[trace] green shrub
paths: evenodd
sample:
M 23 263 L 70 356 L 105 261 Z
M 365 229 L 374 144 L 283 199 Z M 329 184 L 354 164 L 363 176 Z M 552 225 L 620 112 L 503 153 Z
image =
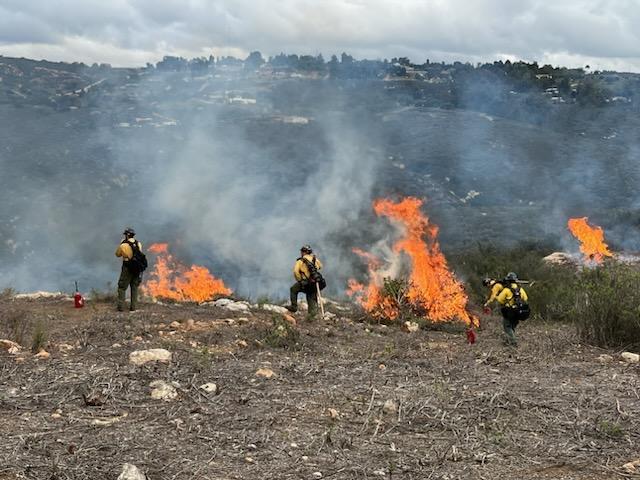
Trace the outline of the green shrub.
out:
M 584 341 L 603 347 L 619 347 L 640 346 L 640 271 L 637 267 L 613 263 L 608 263 L 597 268 L 584 270 L 580 273 L 576 291 L 576 301 L 574 311 L 575 320 L 579 335 Z
M 48 336 L 44 322 L 38 321 L 35 326 L 32 335 L 32 339 L 31 352 L 36 353 L 42 349 L 44 349 L 46 345 Z
M 299 347 L 299 331 L 290 323 L 279 316 L 272 316 L 272 326 L 267 329 L 264 334 L 263 339 L 263 343 L 273 348 L 296 349 Z

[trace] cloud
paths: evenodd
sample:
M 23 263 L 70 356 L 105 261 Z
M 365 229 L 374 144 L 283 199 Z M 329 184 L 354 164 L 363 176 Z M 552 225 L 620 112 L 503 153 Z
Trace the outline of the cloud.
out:
M 560 60 L 570 62 L 568 66 L 581 66 L 586 60 L 595 68 L 615 68 L 640 71 L 640 8 L 635 0 L 568 0 L 554 3 L 541 0 L 479 0 L 472 2 L 461 0 L 367 0 L 280 0 L 191 0 L 183 2 L 164 0 L 116 0 L 109 2 L 94 0 L 62 0 L 57 2 L 5 0 L 0 8 L 0 51 L 5 55 L 26 55 L 40 58 L 50 54 L 57 59 L 112 63 L 118 65 L 139 65 L 147 61 L 156 61 L 166 54 L 193 56 L 236 52 L 241 56 L 256 48 L 268 55 L 282 51 L 326 55 L 347 51 L 358 57 L 374 58 L 408 56 L 419 62 L 427 58 L 435 60 L 489 61 L 498 58 L 518 58 L 546 63 Z

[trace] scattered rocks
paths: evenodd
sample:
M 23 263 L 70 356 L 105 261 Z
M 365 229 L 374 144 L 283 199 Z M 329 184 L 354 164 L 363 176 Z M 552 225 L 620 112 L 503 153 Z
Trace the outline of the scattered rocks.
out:
M 418 323 L 410 321 L 405 321 L 402 327 L 402 330 L 408 333 L 414 333 L 418 331 L 419 331 L 420 327 Z
M 224 308 L 231 311 L 240 312 L 246 312 L 250 311 L 250 304 L 245 301 L 235 301 L 227 298 L 223 298 L 212 302 L 207 302 L 200 304 L 203 306 L 212 306 L 217 307 Z
M 214 383 L 207 383 L 205 384 L 204 384 L 199 387 L 200 389 L 205 391 L 206 392 L 214 395 L 218 393 L 218 388 L 216 384 Z
M 284 313 L 286 314 L 282 314 L 283 318 L 289 323 L 293 326 L 296 326 L 297 324 L 295 317 L 288 313 Z
M 338 410 L 332 408 L 328 408 L 327 411 L 328 416 L 332 419 L 335 420 L 339 418 L 340 416 Z
M 172 353 L 164 349 L 150 349 L 148 350 L 142 350 L 134 351 L 129 354 L 129 359 L 130 363 L 140 366 L 149 362 L 153 362 L 157 361 L 162 362 L 170 362 L 172 359 Z
M 259 368 L 255 373 L 255 375 L 261 377 L 269 379 L 275 376 L 276 375 L 271 369 L 267 368 Z
M 640 355 L 630 352 L 622 352 L 621 357 L 625 362 L 630 363 L 639 363 L 640 361 Z
M 19 351 L 22 347 L 17 343 L 7 339 L 0 339 L 0 348 L 7 350 L 10 354 L 13 351 Z
M 126 463 L 123 465 L 123 469 L 121 473 L 116 480 L 147 480 L 146 475 L 139 470 L 136 466 L 131 464 Z
M 395 400 L 389 399 L 387 400 L 386 400 L 383 406 L 383 412 L 390 415 L 396 413 L 398 409 L 398 406 Z
M 598 361 L 603 364 L 609 363 L 613 362 L 614 358 L 610 355 L 606 354 L 602 354 L 598 357 Z
M 622 468 L 628 473 L 632 474 L 640 472 L 640 459 L 637 459 L 637 460 L 624 464 Z
M 150 386 L 153 390 L 151 392 L 151 397 L 154 399 L 168 401 L 175 399 L 179 395 L 176 389 L 173 385 L 161 380 L 158 380 L 151 382 Z
M 283 314 L 283 315 L 288 313 L 288 311 L 285 307 L 271 304 L 263 304 L 261 308 L 264 310 L 271 311 L 276 313 Z
M 47 359 L 50 357 L 50 353 L 43 349 L 40 349 L 34 356 L 40 359 Z

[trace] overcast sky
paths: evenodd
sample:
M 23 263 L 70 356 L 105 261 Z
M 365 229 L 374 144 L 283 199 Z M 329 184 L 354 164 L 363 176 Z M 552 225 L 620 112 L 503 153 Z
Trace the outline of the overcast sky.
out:
M 344 51 L 358 58 L 385 58 L 408 56 L 415 62 L 460 60 L 474 62 L 508 58 L 570 66 L 590 65 L 592 69 L 610 69 L 640 72 L 640 0 L 170 0 L 0 0 L 0 55 L 54 60 L 110 63 L 114 66 L 137 66 L 160 60 L 165 55 L 180 55 L 185 57 L 231 55 L 242 57 L 252 50 L 259 50 L 266 56 L 281 52 L 330 56 Z

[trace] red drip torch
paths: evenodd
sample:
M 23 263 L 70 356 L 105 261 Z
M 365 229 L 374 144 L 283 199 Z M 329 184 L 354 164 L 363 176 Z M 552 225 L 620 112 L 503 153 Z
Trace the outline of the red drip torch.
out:
M 471 345 L 475 343 L 476 341 L 476 334 L 474 329 L 472 328 L 468 328 L 466 331 L 467 342 Z
M 81 293 L 80 293 L 78 289 L 78 284 L 76 280 L 75 284 L 74 305 L 75 308 L 80 308 L 84 307 L 84 299 Z

